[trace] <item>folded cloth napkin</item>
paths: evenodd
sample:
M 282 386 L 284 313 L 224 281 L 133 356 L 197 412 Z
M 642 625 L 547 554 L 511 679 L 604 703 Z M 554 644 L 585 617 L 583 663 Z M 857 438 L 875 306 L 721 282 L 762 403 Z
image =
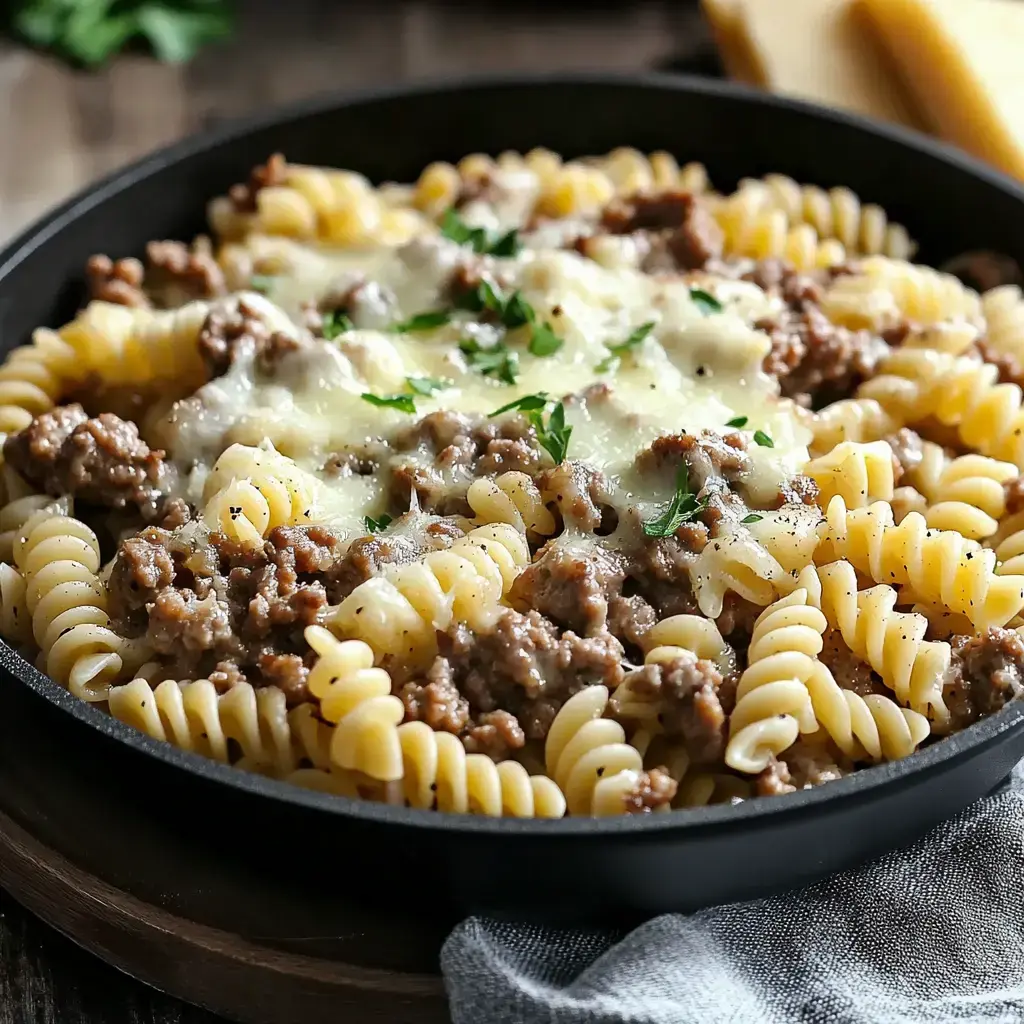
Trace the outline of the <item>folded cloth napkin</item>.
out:
M 1024 774 L 1019 765 L 1009 782 L 957 818 L 940 826 L 916 845 L 803 890 L 753 902 L 724 906 L 689 915 L 659 916 L 625 936 L 595 931 L 569 933 L 471 918 L 456 928 L 443 947 L 442 966 L 455 1024 L 619 1024 L 945 1024 L 949 1022 L 1024 1022 Z M 756 870 L 757 852 L 751 849 L 751 870 Z

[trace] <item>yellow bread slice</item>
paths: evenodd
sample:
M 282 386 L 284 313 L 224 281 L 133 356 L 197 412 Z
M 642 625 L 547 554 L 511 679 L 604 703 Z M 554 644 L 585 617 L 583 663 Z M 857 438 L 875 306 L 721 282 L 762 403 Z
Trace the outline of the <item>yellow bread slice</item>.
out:
M 1024 5 L 1016 0 L 857 0 L 857 11 L 887 47 L 905 82 L 932 120 L 939 135 L 1018 178 L 1024 178 Z
M 895 74 L 885 53 L 861 18 L 856 17 L 851 0 L 739 0 L 738 19 L 754 64 L 762 69 L 764 85 L 774 91 L 910 127 L 924 128 L 926 123 Z
M 750 85 L 765 86 L 763 69 L 758 66 L 750 48 L 742 22 L 742 0 L 701 0 L 702 9 L 709 24 L 723 65 L 730 78 Z

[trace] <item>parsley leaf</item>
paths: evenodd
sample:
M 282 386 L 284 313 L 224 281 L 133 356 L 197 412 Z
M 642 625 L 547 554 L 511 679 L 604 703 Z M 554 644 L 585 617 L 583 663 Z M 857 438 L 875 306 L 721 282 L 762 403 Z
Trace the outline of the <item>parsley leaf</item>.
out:
M 728 421 L 725 425 L 729 427 L 738 428 L 742 428 L 748 423 L 748 416 L 738 416 Z
M 527 412 L 545 409 L 550 397 L 545 391 L 536 394 L 526 395 L 512 401 L 488 414 L 489 418 L 514 410 Z
M 681 525 L 694 519 L 706 506 L 707 502 L 698 502 L 695 494 L 689 490 L 688 477 L 688 468 L 685 463 L 678 469 L 675 494 L 660 515 L 643 523 L 643 532 L 649 537 L 671 537 Z
M 444 215 L 441 224 L 441 235 L 461 245 L 468 244 L 475 252 L 501 257 L 515 257 L 519 252 L 521 247 L 518 238 L 517 230 L 513 229 L 495 238 L 490 237 L 486 229 L 470 227 L 454 208 L 449 208 Z
M 266 295 L 274 285 L 275 279 L 274 275 L 258 274 L 253 274 L 250 280 L 250 286 L 252 290 L 259 292 Z
M 538 357 L 547 357 L 552 355 L 563 346 L 564 340 L 557 335 L 548 323 L 534 325 L 529 344 L 529 352 Z
M 425 377 L 407 377 L 406 382 L 411 391 L 416 394 L 429 397 L 436 392 L 446 389 L 452 385 L 452 381 L 441 379 Z
M 487 310 L 503 314 L 505 306 L 505 299 L 492 283 L 483 277 L 475 287 L 459 295 L 454 304 L 458 308 L 477 313 Z
M 466 355 L 468 364 L 485 376 L 495 376 L 505 383 L 511 385 L 516 383 L 518 371 L 518 355 L 502 343 L 487 347 L 482 346 L 476 341 L 471 339 L 460 342 L 460 350 Z
M 354 329 L 354 324 L 344 311 L 337 310 L 324 314 L 322 320 L 322 333 L 325 340 L 334 340 L 342 334 Z
M 444 310 L 438 310 L 419 313 L 406 320 L 394 324 L 389 328 L 394 333 L 411 333 L 432 330 L 444 325 L 450 321 L 451 317 L 450 311 Z
M 521 250 L 521 244 L 518 239 L 518 234 L 517 229 L 512 229 L 505 234 L 501 236 L 491 243 L 489 249 L 489 254 L 498 257 L 515 257 Z
M 772 438 L 764 432 L 760 430 L 754 432 L 753 438 L 756 444 L 763 447 L 774 448 L 774 442 Z
M 543 415 L 540 411 L 531 412 L 528 419 L 537 431 L 539 444 L 550 454 L 556 465 L 561 463 L 565 459 L 570 438 L 573 428 L 565 424 L 565 411 L 564 404 L 559 402 L 552 411 L 545 425 Z
M 762 520 L 764 518 L 761 514 L 752 513 L 743 518 L 741 521 L 742 524 L 750 524 L 755 523 Z
M 719 313 L 723 311 L 723 307 L 721 303 L 709 293 L 701 289 L 695 288 L 690 288 L 690 297 L 701 313 L 705 316 L 715 313 Z
M 500 318 L 503 325 L 511 329 L 535 322 L 535 313 L 531 305 L 524 300 L 520 292 L 516 290 L 503 304 L 500 310 Z
M 614 366 L 617 360 L 644 341 L 654 328 L 656 322 L 646 322 L 636 329 L 621 343 L 614 345 L 608 346 L 610 355 L 595 367 L 596 372 L 606 372 Z
M 409 395 L 378 396 L 371 393 L 362 393 L 361 398 L 370 404 L 379 407 L 392 408 L 405 413 L 415 414 L 416 410 L 415 401 L 413 397 Z
M 385 530 L 394 520 L 390 515 L 382 514 L 379 519 L 375 520 L 371 517 L 367 515 L 364 520 L 366 528 L 371 534 Z

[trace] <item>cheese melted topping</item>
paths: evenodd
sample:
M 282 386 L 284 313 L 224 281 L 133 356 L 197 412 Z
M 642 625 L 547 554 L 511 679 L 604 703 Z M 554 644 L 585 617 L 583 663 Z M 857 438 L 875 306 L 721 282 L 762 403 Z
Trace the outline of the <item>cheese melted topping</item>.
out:
M 402 331 L 394 327 L 421 313 L 452 309 L 448 285 L 468 250 L 443 236 L 424 236 L 400 246 L 357 251 L 327 248 L 278 237 L 251 235 L 244 244 L 253 261 L 276 272 L 266 277 L 264 295 L 244 291 L 224 301 L 229 305 L 243 299 L 274 328 L 298 332 L 303 306 L 363 285 L 348 312 L 354 327 L 332 341 L 320 340 L 281 359 L 271 377 L 260 371 L 254 358 L 237 358 L 227 374 L 212 381 L 173 412 L 157 433 L 182 465 L 193 469 L 188 496 L 201 492 L 204 469 L 228 444 L 271 442 L 307 470 L 322 476 L 325 508 L 339 529 L 364 534 L 364 517 L 384 512 L 385 474 L 325 476 L 321 471 L 328 456 L 371 446 L 386 454 L 396 435 L 420 417 L 442 409 L 485 415 L 519 398 L 542 392 L 565 401 L 566 421 L 573 428 L 567 456 L 599 468 L 623 505 L 654 506 L 672 497 L 674 480 L 641 479 L 633 468 L 637 453 L 658 436 L 707 429 L 727 432 L 729 420 L 746 416 L 745 431 L 769 436 L 774 446 L 749 444 L 753 472 L 745 487 L 750 502 L 768 502 L 807 460 L 810 434 L 788 400 L 779 398 L 777 383 L 760 371 L 771 341 L 751 325 L 780 311 L 782 301 L 751 283 L 708 275 L 651 275 L 630 267 L 628 258 L 608 266 L 571 251 L 544 246 L 543 232 L 522 235 L 523 249 L 515 258 L 479 257 L 481 271 L 506 297 L 516 290 L 563 343 L 555 353 L 538 357 L 529 353 L 529 326 L 506 329 L 465 310 L 452 310 L 449 322 L 430 330 Z M 485 350 L 502 343 L 519 359 L 515 384 L 481 373 L 461 348 L 471 342 Z M 414 397 L 415 414 L 369 403 L 362 395 Z M 642 342 L 609 362 L 609 351 L 646 323 L 653 325 Z M 428 396 L 411 393 L 408 378 L 443 380 L 445 387 Z M 477 221 L 499 228 L 515 219 L 481 205 Z M 393 453 L 405 463 L 433 462 L 432 452 Z M 709 310 L 696 288 L 716 299 L 722 311 Z

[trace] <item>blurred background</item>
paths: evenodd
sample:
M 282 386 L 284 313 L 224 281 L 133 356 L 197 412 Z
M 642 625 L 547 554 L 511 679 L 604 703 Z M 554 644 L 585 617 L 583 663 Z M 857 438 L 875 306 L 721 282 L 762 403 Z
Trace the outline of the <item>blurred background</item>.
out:
M 356 89 L 426 77 L 555 69 L 660 70 L 676 68 L 714 74 L 719 68 L 708 25 L 696 0 L 658 0 L 580 5 L 564 2 L 445 3 L 434 0 L 378 0 L 357 4 L 334 0 L 140 0 L 20 0 L 12 5 L 0 54 L 0 244 L 55 203 L 106 172 L 204 126 L 331 89 Z

